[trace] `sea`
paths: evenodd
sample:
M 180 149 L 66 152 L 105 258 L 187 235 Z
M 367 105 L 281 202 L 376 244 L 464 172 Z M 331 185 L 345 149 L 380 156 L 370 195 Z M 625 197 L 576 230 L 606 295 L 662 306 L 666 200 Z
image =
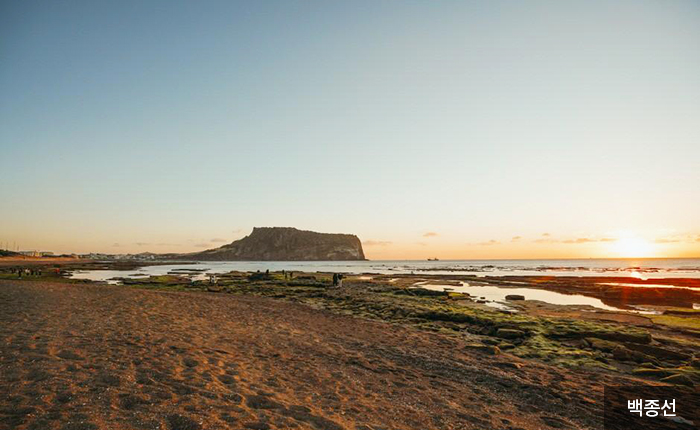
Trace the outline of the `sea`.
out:
M 87 279 L 99 281 L 107 281 L 116 277 L 138 277 L 167 274 L 173 272 L 196 272 L 200 274 L 215 274 L 233 271 L 244 271 L 251 272 L 268 270 L 273 271 L 324 272 L 354 274 L 423 274 L 450 275 L 501 276 L 513 275 L 524 276 L 548 275 L 553 276 L 590 276 L 633 277 L 641 279 L 678 278 L 700 278 L 700 258 L 684 259 L 670 259 L 649 258 L 645 259 L 581 259 L 483 260 L 452 260 L 430 261 L 407 260 L 329 261 L 252 261 L 176 263 L 165 265 L 146 266 L 133 270 L 120 271 L 112 270 L 93 270 L 75 271 L 70 276 L 76 279 Z

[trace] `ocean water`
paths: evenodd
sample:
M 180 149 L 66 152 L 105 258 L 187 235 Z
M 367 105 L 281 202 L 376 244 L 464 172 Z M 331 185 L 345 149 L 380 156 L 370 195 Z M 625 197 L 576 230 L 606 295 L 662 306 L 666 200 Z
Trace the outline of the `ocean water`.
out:
M 200 262 L 193 264 L 176 263 L 167 265 L 146 266 L 138 269 L 125 271 L 101 270 L 78 271 L 71 273 L 71 278 L 105 281 L 115 277 L 134 277 L 167 274 L 172 271 L 196 269 L 199 276 L 234 271 L 266 271 L 329 272 L 355 274 L 425 274 L 491 276 L 522 275 L 635 277 L 642 279 L 677 278 L 700 278 L 700 259 L 552 259 L 550 260 L 455 260 L 433 261 L 402 260 L 390 261 L 351 261 L 257 262 L 251 261 L 223 262 Z

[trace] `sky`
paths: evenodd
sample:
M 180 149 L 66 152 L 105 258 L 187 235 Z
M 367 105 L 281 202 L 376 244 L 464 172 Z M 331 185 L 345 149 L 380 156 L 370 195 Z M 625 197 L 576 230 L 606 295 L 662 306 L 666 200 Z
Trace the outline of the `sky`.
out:
M 0 1 L 0 247 L 61 252 L 189 252 L 218 246 L 247 235 L 254 226 L 290 226 L 314 231 L 358 234 L 370 259 L 661 257 L 700 257 L 700 1 L 359 1 L 345 2 L 297 1 Z

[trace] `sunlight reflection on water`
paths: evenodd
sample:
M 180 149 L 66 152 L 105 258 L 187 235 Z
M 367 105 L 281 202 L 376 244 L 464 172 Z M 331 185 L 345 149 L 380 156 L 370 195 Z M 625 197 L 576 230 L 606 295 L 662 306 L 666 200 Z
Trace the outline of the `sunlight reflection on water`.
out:
M 520 295 L 524 296 L 526 300 L 537 300 L 548 303 L 558 305 L 587 305 L 602 309 L 616 311 L 621 309 L 604 304 L 601 300 L 595 298 L 578 295 L 569 295 L 551 291 L 531 288 L 507 288 L 492 286 L 472 286 L 462 281 L 462 286 L 446 285 L 426 283 L 419 283 L 415 285 L 427 289 L 438 291 L 442 291 L 446 289 L 450 291 L 465 293 L 478 298 L 484 297 L 488 301 L 487 305 L 494 307 L 501 308 L 509 303 L 505 298 L 508 295 Z

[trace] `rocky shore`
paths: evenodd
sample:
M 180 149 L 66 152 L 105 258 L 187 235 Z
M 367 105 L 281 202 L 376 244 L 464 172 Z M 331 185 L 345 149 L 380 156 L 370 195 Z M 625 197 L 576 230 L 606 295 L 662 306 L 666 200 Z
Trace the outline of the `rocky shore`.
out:
M 119 286 L 69 280 L 49 271 L 36 278 L 17 280 L 0 271 L 0 393 L 0 428 L 35 429 L 268 429 L 281 428 L 346 429 L 493 429 L 602 428 L 602 390 L 604 385 L 673 385 L 696 395 L 700 381 L 700 317 L 690 309 L 667 306 L 656 316 L 598 310 L 585 306 L 557 306 L 529 300 L 513 301 L 517 313 L 500 312 L 462 294 L 414 288 L 418 277 L 358 276 L 345 278 L 342 288 L 332 288 L 331 274 L 227 273 L 213 283 L 179 274 L 127 281 Z

